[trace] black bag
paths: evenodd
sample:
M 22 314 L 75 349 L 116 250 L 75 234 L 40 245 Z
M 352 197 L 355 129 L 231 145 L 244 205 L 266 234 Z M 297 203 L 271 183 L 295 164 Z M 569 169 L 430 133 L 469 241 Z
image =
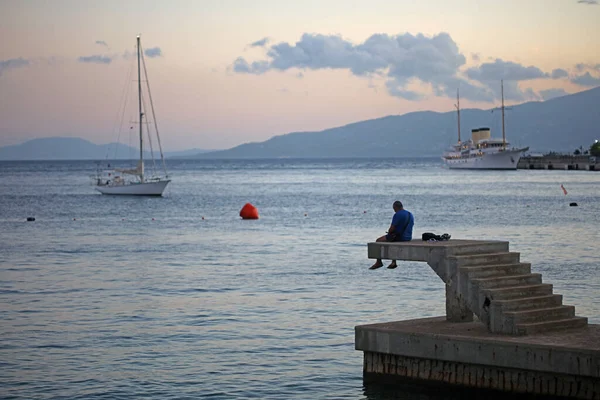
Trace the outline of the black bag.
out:
M 449 240 L 452 236 L 446 233 L 445 233 L 441 235 L 437 235 L 433 233 L 429 232 L 426 232 L 422 234 L 422 240 L 425 241 L 442 241 Z
M 436 240 L 436 236 L 437 237 L 439 236 L 434 234 L 435 233 L 428 232 L 426 232 L 422 234 L 422 240 L 424 241 L 428 241 L 432 239 Z

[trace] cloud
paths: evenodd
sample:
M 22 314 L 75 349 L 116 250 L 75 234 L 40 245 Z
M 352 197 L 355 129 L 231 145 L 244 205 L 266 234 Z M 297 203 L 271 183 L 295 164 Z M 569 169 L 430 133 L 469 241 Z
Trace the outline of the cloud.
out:
M 500 80 L 504 80 L 504 99 L 517 101 L 539 99 L 539 96 L 531 89 L 522 90 L 519 86 L 519 82 L 536 79 L 544 79 L 550 76 L 539 68 L 534 66 L 526 66 L 510 61 L 506 61 L 498 58 L 491 62 L 485 63 L 477 67 L 473 67 L 466 70 L 467 77 L 471 79 L 485 84 L 493 93 L 494 98 L 501 98 L 501 89 Z M 560 71 L 556 73 L 560 75 Z
M 420 93 L 413 91 L 404 89 L 404 85 L 394 80 L 389 80 L 385 83 L 389 94 L 393 96 L 413 101 L 422 99 L 424 97 Z
M 593 77 L 589 72 L 586 72 L 585 74 L 574 77 L 571 80 L 571 82 L 582 86 L 596 86 L 600 85 L 600 78 Z
M 262 47 L 266 46 L 269 42 L 269 38 L 268 37 L 264 37 L 266 38 L 261 39 L 250 44 L 251 47 Z
M 526 65 L 497 58 L 466 69 L 466 58 L 449 34 L 443 32 L 433 36 L 406 33 L 396 35 L 374 34 L 361 43 L 355 44 L 338 35 L 305 34 L 295 43 L 282 42 L 270 44 L 265 38 L 253 43 L 264 48 L 266 56 L 256 61 L 249 61 L 242 57 L 235 59 L 232 65 L 233 73 L 262 75 L 271 71 L 285 71 L 297 69 L 301 75 L 307 70 L 346 70 L 359 77 L 384 79 L 387 92 L 393 96 L 410 100 L 420 100 L 425 94 L 415 87 L 429 87 L 435 96 L 455 97 L 458 87 L 462 99 L 492 102 L 501 97 L 500 80 L 504 80 L 504 95 L 506 99 L 519 101 L 544 98 L 530 88 L 522 89 L 523 82 L 538 79 L 561 79 L 570 76 L 566 69 L 558 68 L 549 73 L 533 65 Z M 597 79 L 583 74 L 576 79 L 589 85 Z M 600 65 L 579 64 L 580 74 L 586 69 L 600 69 Z M 471 60 L 478 62 L 483 57 L 476 53 L 470 53 Z
M 538 100 L 542 97 L 531 88 L 527 88 L 523 93 L 524 93 L 524 97 L 529 100 Z
M 551 78 L 554 79 L 558 79 L 563 78 L 568 76 L 568 72 L 566 70 L 559 68 L 558 69 L 554 69 L 551 74 Z
M 96 42 L 95 40 L 95 44 L 103 46 L 108 47 L 107 43 L 105 41 L 101 40 L 97 40 Z
M 265 73 L 269 70 L 269 66 L 267 61 L 256 61 L 250 64 L 242 57 L 238 57 L 234 62 L 233 67 L 234 72 L 241 73 L 259 74 L 258 75 Z
M 470 68 L 466 71 L 466 75 L 471 79 L 482 82 L 491 81 L 498 81 L 502 79 L 508 81 L 518 81 L 535 79 L 548 77 L 548 74 L 545 73 L 537 67 L 533 66 L 526 67 L 520 64 L 509 61 L 505 61 L 497 58 L 493 63 L 485 63 L 477 67 Z
M 575 69 L 579 72 L 583 72 L 587 70 L 591 70 L 600 71 L 600 64 L 591 64 L 579 63 L 575 65 Z
M 148 57 L 153 58 L 162 56 L 162 52 L 160 48 L 158 47 L 152 47 L 154 48 L 149 48 L 144 50 L 144 54 Z
M 596 5 L 600 4 L 598 0 L 578 0 L 578 4 Z
M 78 58 L 78 62 L 89 63 L 105 64 L 109 64 L 112 62 L 112 58 L 108 56 L 96 55 L 92 55 L 90 56 L 82 56 Z
M 233 72 L 260 75 L 272 70 L 285 71 L 294 68 L 302 70 L 346 69 L 356 76 L 363 77 L 381 76 L 386 78 L 386 88 L 392 96 L 415 100 L 423 96 L 418 93 L 407 89 L 408 84 L 415 81 L 420 81 L 431 86 L 437 93 L 454 96 L 457 85 L 465 88 L 465 97 L 476 100 L 491 99 L 490 93 L 482 86 L 473 85 L 459 76 L 459 68 L 466 63 L 466 59 L 448 33 L 442 33 L 429 37 L 422 34 L 413 35 L 408 33 L 391 36 L 386 34 L 375 34 L 360 44 L 354 44 L 336 35 L 309 34 L 305 33 L 297 43 L 291 44 L 283 42 L 266 47 L 267 59 L 251 62 L 240 56 L 233 63 Z
M 18 68 L 30 65 L 30 61 L 21 57 L 17 58 L 4 60 L 0 60 L 0 77 L 4 71 L 10 69 Z
M 558 97 L 564 96 L 570 94 L 561 88 L 550 88 L 552 89 L 541 90 L 539 93 L 543 100 L 547 100 Z

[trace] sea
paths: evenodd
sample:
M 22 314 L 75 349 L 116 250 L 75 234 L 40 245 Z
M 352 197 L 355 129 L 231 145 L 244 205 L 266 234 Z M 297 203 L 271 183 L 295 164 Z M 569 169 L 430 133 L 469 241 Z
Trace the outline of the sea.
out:
M 414 239 L 425 232 L 448 233 L 455 239 L 504 239 L 561 295 L 592 323 L 600 323 L 600 173 L 589 171 L 527 170 L 505 171 L 459 171 L 445 169 L 438 158 L 382 159 L 167 160 L 167 168 L 172 180 L 162 198 L 104 196 L 94 190 L 90 178 L 100 166 L 90 161 L 0 162 L 0 399 L 399 399 L 422 400 L 472 398 L 490 399 L 490 395 L 414 386 L 363 385 L 361 352 L 354 349 L 355 325 L 445 315 L 444 284 L 425 263 L 401 262 L 397 269 L 368 270 L 367 243 L 386 233 L 393 214 L 392 203 L 399 199 L 415 217 Z M 241 220 L 238 212 L 247 203 L 253 204 L 261 215 L 259 220 Z

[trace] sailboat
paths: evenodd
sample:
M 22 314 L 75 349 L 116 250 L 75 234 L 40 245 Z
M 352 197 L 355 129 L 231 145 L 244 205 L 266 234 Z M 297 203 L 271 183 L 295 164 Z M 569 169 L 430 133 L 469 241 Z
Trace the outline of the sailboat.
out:
M 166 166 L 158 132 L 150 88 L 139 34 L 136 41 L 137 52 L 137 78 L 139 130 L 139 160 L 135 168 L 129 169 L 115 169 L 107 171 L 103 174 L 99 172 L 95 178 L 96 190 L 103 194 L 110 195 L 128 195 L 151 196 L 161 196 L 170 181 L 166 170 Z M 147 175 L 144 166 L 144 125 L 149 125 L 147 130 L 149 146 L 151 150 L 153 165 L 154 161 L 149 124 L 147 121 L 143 98 L 142 97 L 142 78 L 141 73 L 143 65 L 144 74 L 155 131 L 157 137 L 164 174 L 163 176 Z
M 529 147 L 521 148 L 515 147 L 511 147 L 505 136 L 504 116 L 505 112 L 503 89 L 503 81 L 501 81 L 502 105 L 501 104 L 502 118 L 502 139 L 491 138 L 490 129 L 486 127 L 471 130 L 471 139 L 461 142 L 460 127 L 460 102 L 458 90 L 457 91 L 457 103 L 455 106 L 457 110 L 458 120 L 458 142 L 442 155 L 442 159 L 450 169 L 484 169 L 515 170 L 523 152 L 527 151 Z

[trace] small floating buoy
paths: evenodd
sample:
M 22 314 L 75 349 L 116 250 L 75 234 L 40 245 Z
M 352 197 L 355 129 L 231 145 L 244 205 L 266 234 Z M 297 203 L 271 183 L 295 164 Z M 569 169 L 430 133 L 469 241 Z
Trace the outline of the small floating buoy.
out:
M 257 208 L 250 203 L 246 203 L 241 210 L 239 216 L 243 219 L 259 219 L 259 214 Z
M 33 217 L 27 217 L 26 221 L 27 220 L 29 222 L 35 221 L 35 218 Z
M 125 218 L 122 218 L 122 221 L 125 221 Z
M 206 219 L 204 218 L 206 217 L 202 216 L 202 220 Z
M 76 221 L 76 218 L 73 218 L 73 221 Z
M 579 205 L 575 202 L 573 202 L 569 204 L 570 205 L 568 206 L 575 207 Z
M 365 210 L 364 209 L 363 214 L 366 214 L 368 212 Z
M 305 213 L 304 216 L 307 217 L 307 213 Z

